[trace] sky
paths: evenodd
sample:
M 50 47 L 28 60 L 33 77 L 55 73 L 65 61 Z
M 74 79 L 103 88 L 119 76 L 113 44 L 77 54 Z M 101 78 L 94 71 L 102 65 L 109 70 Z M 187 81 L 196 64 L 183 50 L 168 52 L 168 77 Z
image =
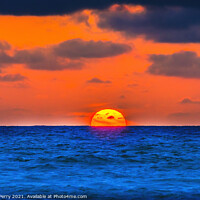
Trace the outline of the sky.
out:
M 97 1 L 89 0 L 76 0 L 70 1 L 56 0 L 8 0 L 0 3 L 0 125 L 90 125 L 91 117 L 97 111 L 108 108 L 120 111 L 126 119 L 128 125 L 200 125 L 200 119 L 200 20 L 200 2 L 184 0 L 167 0 L 163 1 L 155 0 L 101 0 Z

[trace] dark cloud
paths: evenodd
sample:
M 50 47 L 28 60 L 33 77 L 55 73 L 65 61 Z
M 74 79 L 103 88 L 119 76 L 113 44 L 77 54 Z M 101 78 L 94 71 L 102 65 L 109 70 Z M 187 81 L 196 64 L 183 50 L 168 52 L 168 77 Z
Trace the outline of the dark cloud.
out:
M 8 55 L 5 51 L 1 50 L 3 51 L 0 51 L 0 68 L 6 67 L 4 66 L 7 64 L 12 64 L 13 62 L 14 61 L 12 56 Z
M 200 13 L 199 9 L 186 8 L 168 7 L 163 8 L 147 7 L 144 12 L 136 13 L 131 13 L 125 9 L 114 11 L 107 11 L 99 12 L 99 21 L 98 26 L 101 28 L 105 28 L 121 32 L 128 36 L 132 37 L 139 36 L 143 36 L 147 39 L 153 40 L 158 42 L 181 43 L 196 42 L 200 42 Z M 163 1 L 159 1 L 164 4 Z
M 23 81 L 28 78 L 26 78 L 26 77 L 20 74 L 8 74 L 0 76 L 0 82 L 10 82 Z
M 58 57 L 53 54 L 48 48 L 43 48 L 45 49 L 23 50 L 16 51 L 14 55 L 12 56 L 8 55 L 5 51 L 0 52 L 0 67 L 2 68 L 8 66 L 12 64 L 23 64 L 27 67 L 31 69 L 40 70 L 47 70 L 51 71 L 58 70 L 70 69 L 71 70 L 82 69 L 83 63 L 76 61 L 65 60 L 60 61 Z
M 112 83 L 112 82 L 108 80 L 106 81 L 104 81 L 100 79 L 95 77 L 96 78 L 93 78 L 87 81 L 87 83 L 101 83 L 99 84 L 104 83 L 108 84 Z
M 48 55 L 46 52 L 47 55 L 45 55 L 45 52 L 41 49 L 37 48 L 39 49 L 29 50 L 22 50 L 16 51 L 16 52 L 13 58 L 12 59 L 13 62 L 18 63 L 36 63 L 43 62 L 48 58 L 45 58 L 49 56 Z
M 85 1 L 81 0 L 75 0 L 71 1 L 67 0 L 37 0 L 28 0 L 30 1 L 22 0 L 7 0 L 5 1 L 1 1 L 0 8 L 0 14 L 19 15 L 60 15 L 67 14 L 81 10 L 86 9 L 103 9 L 111 5 L 116 1 L 112 0 L 110 1 L 106 0 L 98 0 L 100 1 L 89 0 Z
M 98 42 L 92 41 L 84 41 L 80 39 L 72 39 L 74 40 L 69 40 L 56 45 L 54 45 L 44 48 L 30 49 L 20 50 L 16 50 L 12 56 L 7 53 L 5 49 L 5 45 L 2 45 L 3 50 L 0 51 L 0 68 L 6 67 L 6 66 L 14 64 L 23 64 L 27 67 L 31 69 L 42 70 L 51 70 L 49 71 L 58 70 L 62 70 L 66 69 L 73 70 L 78 70 L 82 69 L 84 64 L 81 60 L 81 58 L 99 58 L 115 56 L 125 53 L 131 50 L 131 47 L 125 44 L 121 44 L 109 42 L 97 41 Z
M 73 70 L 82 69 L 83 63 L 76 61 L 64 60 L 63 62 L 59 61 L 59 58 L 50 51 L 48 50 L 50 49 L 38 49 L 34 50 L 25 50 L 16 52 L 16 53 L 13 59 L 15 63 L 18 63 L 25 64 L 28 68 L 38 70 L 48 70 L 52 71 L 57 70 L 61 70 L 68 69 Z
M 183 51 L 169 55 L 155 55 L 155 54 L 150 56 L 150 61 L 153 62 L 149 67 L 147 70 L 148 73 L 155 75 L 174 76 L 178 77 L 189 78 L 200 78 L 200 59 L 195 52 L 187 51 Z
M 185 98 L 178 103 L 183 104 L 200 104 L 200 101 L 195 101 L 188 98 Z
M 73 59 L 82 58 L 100 58 L 116 56 L 131 51 L 131 47 L 125 44 L 113 43 L 109 41 L 108 42 L 98 41 L 84 41 L 80 39 L 73 39 L 61 43 L 58 45 L 54 47 L 54 52 L 55 50 L 56 55 Z
M 112 5 L 117 3 L 120 4 L 138 4 L 146 6 L 162 7 L 169 6 L 179 6 L 199 8 L 200 6 L 200 2 L 196 0 L 167 0 L 163 1 L 159 0 L 107 0 L 97 0 L 99 1 L 91 0 L 72 0 L 74 1 L 66 0 L 32 0 L 26 1 L 28 0 L 1 0 L 0 5 L 0 14 L 7 15 L 34 15 L 38 16 L 45 15 L 60 15 L 67 14 L 81 10 L 86 9 L 104 9 Z
M 11 45 L 5 41 L 0 41 L 0 50 L 9 50 L 11 47 Z

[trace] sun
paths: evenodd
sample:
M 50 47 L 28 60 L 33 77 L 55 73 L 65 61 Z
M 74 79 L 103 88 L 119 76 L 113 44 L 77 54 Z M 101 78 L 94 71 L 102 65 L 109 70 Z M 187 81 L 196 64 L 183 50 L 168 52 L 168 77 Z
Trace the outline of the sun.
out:
M 91 126 L 126 126 L 126 121 L 124 117 L 120 112 L 113 109 L 104 109 L 95 113 L 93 117 L 92 118 L 91 122 Z

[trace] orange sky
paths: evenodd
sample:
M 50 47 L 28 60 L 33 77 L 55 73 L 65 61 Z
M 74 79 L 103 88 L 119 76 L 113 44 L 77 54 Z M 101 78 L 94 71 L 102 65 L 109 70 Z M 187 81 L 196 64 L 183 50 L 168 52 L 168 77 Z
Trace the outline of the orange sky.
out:
M 46 51 L 53 46 L 68 40 L 79 38 L 85 41 L 110 41 L 114 43 L 127 44 L 133 49 L 120 55 L 100 58 L 82 58 L 78 60 L 84 63 L 83 69 L 46 70 L 31 69 L 22 64 L 14 63 L 1 68 L 1 77 L 10 74 L 21 74 L 26 79 L 15 81 L 0 80 L 0 125 L 33 125 L 37 124 L 54 125 L 89 125 L 91 116 L 100 109 L 111 108 L 116 109 L 122 112 L 127 120 L 129 125 L 185 125 L 199 124 L 200 111 L 199 113 L 200 103 L 186 104 L 178 103 L 186 97 L 195 101 L 200 101 L 200 95 L 199 91 L 200 85 L 199 79 L 150 75 L 146 71 L 151 62 L 148 58 L 150 54 L 171 54 L 182 51 L 193 51 L 200 55 L 199 44 L 187 43 L 157 43 L 137 36 L 133 37 L 126 37 L 121 33 L 98 28 L 96 24 L 98 17 L 96 13 L 85 9 L 84 11 L 66 16 L 42 16 L 38 17 L 30 16 L 0 16 L 0 40 L 8 43 L 13 47 L 7 52 L 10 56 L 16 51 L 42 48 Z M 89 17 L 88 21 L 78 21 L 77 19 L 81 14 Z M 102 83 L 92 83 L 88 81 L 94 78 L 102 79 Z M 138 7 L 135 11 L 131 6 L 132 12 L 138 12 Z

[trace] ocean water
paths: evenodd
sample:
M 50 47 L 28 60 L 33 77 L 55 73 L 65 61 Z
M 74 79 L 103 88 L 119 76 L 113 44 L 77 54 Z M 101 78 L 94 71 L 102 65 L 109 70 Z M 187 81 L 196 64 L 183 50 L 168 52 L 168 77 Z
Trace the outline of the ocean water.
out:
M 87 195 L 87 199 L 120 199 L 124 200 L 129 199 L 187 199 L 191 200 L 196 199 L 200 199 L 200 127 L 127 127 L 123 128 L 115 127 L 95 127 L 73 127 L 61 126 L 57 127 L 39 126 L 31 127 L 0 127 L 0 199 L 8 199 L 8 196 L 2 195 L 19 195 L 10 197 L 13 199 L 30 199 L 31 197 L 26 195 L 78 195 L 76 197 L 80 199 L 85 197 L 80 195 Z M 55 198 L 66 199 L 68 196 L 51 196 Z M 44 196 L 32 196 L 32 198 L 39 199 L 45 199 Z

